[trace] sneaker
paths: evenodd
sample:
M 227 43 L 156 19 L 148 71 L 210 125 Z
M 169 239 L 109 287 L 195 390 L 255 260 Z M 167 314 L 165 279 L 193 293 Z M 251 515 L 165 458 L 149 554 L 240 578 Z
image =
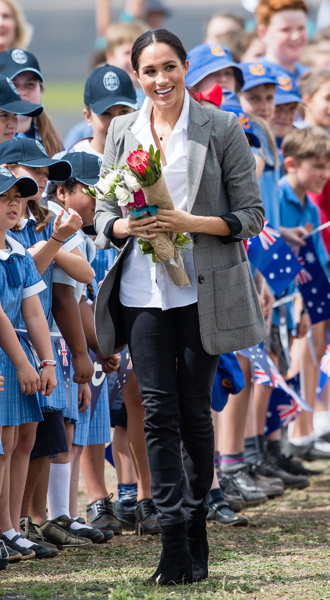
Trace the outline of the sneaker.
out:
M 18 545 L 14 540 L 9 540 L 9 538 L 2 533 L 0 533 L 0 540 L 2 540 L 7 548 L 12 550 L 20 554 L 21 556 L 21 560 L 27 560 L 31 559 L 35 557 L 35 551 L 30 548 L 23 547 Z M 16 540 L 18 536 L 15 536 Z
M 135 534 L 140 535 L 148 534 L 153 535 L 160 534 L 161 530 L 157 520 L 157 511 L 156 507 L 151 499 L 144 499 L 136 503 L 135 512 L 136 521 L 135 528 Z
M 48 542 L 44 537 L 40 529 L 40 526 L 36 523 L 32 522 L 31 517 L 24 517 L 20 519 L 20 530 L 23 536 L 30 541 L 48 548 L 52 551 L 54 557 L 59 554 L 59 553 L 55 545 Z
M 257 487 L 263 491 L 268 498 L 273 498 L 284 494 L 284 485 L 282 479 L 275 477 L 267 477 L 262 474 L 258 472 L 258 465 L 252 464 L 249 467 L 249 472 Z
M 220 482 L 220 487 L 224 497 L 224 499 L 229 505 L 231 510 L 236 513 L 241 511 L 246 505 L 245 501 L 240 493 L 240 491 L 235 483 L 232 478 L 228 477 L 228 478 L 222 474 Z
M 213 504 L 209 509 L 207 518 L 207 522 L 212 522 L 217 523 L 223 526 L 244 527 L 248 526 L 249 520 L 246 516 L 240 515 L 236 515 L 230 508 L 227 502 L 219 502 Z
M 277 461 L 276 457 L 267 455 L 266 459 L 258 462 L 258 472 L 266 477 L 278 477 L 282 479 L 283 483 L 286 488 L 299 489 L 303 489 L 309 486 L 309 481 L 307 477 L 302 475 L 294 475 L 281 468 Z
M 8 554 L 8 562 L 12 563 L 21 561 L 22 560 L 22 556 L 20 552 L 13 550 L 10 548 L 6 546 L 6 547 Z
M 122 527 L 114 512 L 114 503 L 112 502 L 113 494 L 110 494 L 109 496 L 96 501 L 86 506 L 87 519 L 88 525 L 96 527 L 103 532 L 103 530 L 112 530 L 115 535 L 120 535 L 122 532 Z
M 0 541 L 0 570 L 4 570 L 7 566 L 8 564 L 8 560 L 9 556 L 8 551 L 3 541 Z
M 123 505 L 121 501 L 117 500 L 114 504 L 114 512 L 116 517 L 120 522 L 122 526 L 123 530 L 130 531 L 135 531 L 135 525 L 136 521 L 135 512 L 135 506 L 127 507 Z
M 42 525 L 38 525 L 43 536 L 47 541 L 56 546 L 58 550 L 63 550 L 76 548 L 83 549 L 91 548 L 93 545 L 90 539 L 84 538 L 80 538 L 75 535 L 70 534 L 70 533 L 52 521 L 47 521 Z
M 292 460 L 292 458 L 282 455 L 280 459 L 277 460 L 279 466 L 286 471 L 294 475 L 303 475 L 309 477 L 309 476 L 318 475 L 322 474 L 323 471 L 305 468 L 300 461 L 296 460 Z
M 234 481 L 242 496 L 247 506 L 257 506 L 267 501 L 267 497 L 265 493 L 260 489 L 250 474 L 250 470 L 248 465 L 245 465 L 244 467 L 233 473 L 227 474 L 225 476 L 230 478 Z

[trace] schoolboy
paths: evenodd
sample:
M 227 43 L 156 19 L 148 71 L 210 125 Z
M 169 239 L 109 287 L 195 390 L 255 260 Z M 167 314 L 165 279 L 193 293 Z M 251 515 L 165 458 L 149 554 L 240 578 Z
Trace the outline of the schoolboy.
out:
M 189 67 L 186 79 L 186 86 L 193 89 L 197 92 L 202 92 L 210 88 L 216 83 L 222 88 L 233 92 L 238 91 L 242 88 L 244 81 L 241 68 L 233 59 L 227 47 L 215 44 L 201 44 L 191 50 L 188 55 L 189 63 Z
M 270 126 L 275 137 L 278 148 L 280 149 L 281 143 L 285 135 L 292 129 L 296 116 L 299 103 L 303 104 L 303 102 L 301 94 L 293 76 L 280 68 L 274 68 L 273 72 L 276 78 L 275 105 L 275 109 L 269 121 Z

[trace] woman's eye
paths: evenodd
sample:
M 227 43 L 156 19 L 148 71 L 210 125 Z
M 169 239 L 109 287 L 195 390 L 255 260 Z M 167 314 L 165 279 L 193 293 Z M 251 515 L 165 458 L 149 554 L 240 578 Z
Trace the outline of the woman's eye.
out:
M 166 68 L 166 70 L 173 70 L 175 67 L 175 65 L 168 65 Z

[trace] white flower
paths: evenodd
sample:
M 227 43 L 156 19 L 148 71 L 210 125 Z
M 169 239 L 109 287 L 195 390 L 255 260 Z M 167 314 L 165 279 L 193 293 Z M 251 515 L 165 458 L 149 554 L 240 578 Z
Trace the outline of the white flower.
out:
M 131 192 L 137 192 L 141 189 L 141 185 L 140 184 L 135 177 L 135 176 L 130 173 L 125 173 L 124 176 L 124 180 L 127 186 Z
M 109 193 L 110 189 L 110 184 L 103 178 L 101 178 L 97 184 L 97 186 L 101 192 L 105 195 Z
M 107 183 L 111 185 L 112 184 L 119 181 L 120 179 L 119 173 L 117 171 L 113 171 L 108 174 L 104 178 Z
M 133 195 L 127 190 L 117 185 L 115 189 L 115 194 L 118 200 L 118 205 L 121 206 L 125 206 L 129 203 L 132 203 L 134 199 Z

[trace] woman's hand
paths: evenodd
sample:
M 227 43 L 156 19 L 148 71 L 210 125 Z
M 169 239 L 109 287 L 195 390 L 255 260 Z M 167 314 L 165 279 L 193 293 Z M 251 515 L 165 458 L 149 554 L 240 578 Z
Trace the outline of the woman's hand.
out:
M 150 216 L 146 213 L 144 213 L 148 216 L 141 218 L 138 217 L 134 218 L 130 215 L 125 221 L 127 224 L 127 236 L 131 235 L 139 237 L 143 237 L 145 239 L 152 239 L 156 237 L 155 233 L 151 233 L 157 226 L 157 216 Z
M 54 220 L 53 234 L 56 239 L 63 242 L 63 243 L 80 229 L 83 223 L 83 222 L 80 216 L 77 212 L 70 208 L 69 207 L 68 211 L 70 215 L 68 219 L 64 222 L 61 221 L 64 212 L 63 208 L 61 211 L 56 217 L 55 222 Z
M 171 210 L 163 209 L 158 209 L 157 214 L 157 227 L 155 230 L 157 233 L 166 231 L 169 232 L 181 233 L 186 232 L 192 232 L 196 231 L 196 217 L 185 211 L 180 209 Z

